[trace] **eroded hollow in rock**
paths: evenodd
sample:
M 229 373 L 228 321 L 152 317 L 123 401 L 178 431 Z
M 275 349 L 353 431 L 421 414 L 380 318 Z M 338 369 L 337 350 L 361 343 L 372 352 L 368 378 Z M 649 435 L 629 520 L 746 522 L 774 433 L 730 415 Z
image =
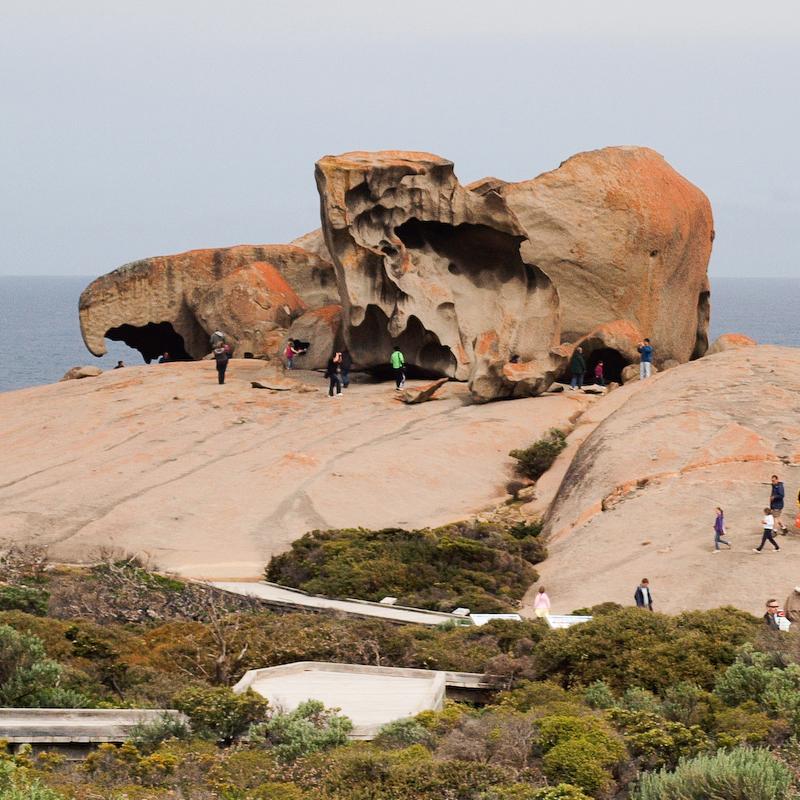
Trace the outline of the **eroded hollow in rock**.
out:
M 622 383 L 622 370 L 631 363 L 616 349 L 605 347 L 601 347 L 591 350 L 584 345 L 584 357 L 586 365 L 583 381 L 585 385 L 590 385 L 595 383 L 594 371 L 597 364 L 602 361 L 604 366 L 603 371 L 606 384 L 612 382 Z M 560 383 L 569 383 L 573 377 L 569 363 L 566 369 L 559 378 Z
M 192 356 L 186 351 L 183 337 L 176 332 L 170 322 L 151 323 L 142 326 L 135 326 L 126 324 L 110 329 L 105 333 L 105 337 L 113 341 L 121 341 L 130 347 L 139 351 L 144 359 L 148 363 L 165 353 L 169 353 L 171 360 L 192 360 Z
M 395 229 L 395 234 L 409 250 L 431 250 L 448 261 L 448 273 L 456 279 L 464 278 L 480 288 L 488 288 L 518 278 L 524 266 L 519 250 L 524 237 L 511 235 L 486 226 L 466 223 L 455 226 L 439 222 L 424 222 L 412 217 Z
M 698 298 L 697 321 L 697 330 L 694 349 L 690 360 L 694 360 L 703 356 L 708 349 L 708 327 L 710 319 L 710 291 L 705 290 L 700 292 Z

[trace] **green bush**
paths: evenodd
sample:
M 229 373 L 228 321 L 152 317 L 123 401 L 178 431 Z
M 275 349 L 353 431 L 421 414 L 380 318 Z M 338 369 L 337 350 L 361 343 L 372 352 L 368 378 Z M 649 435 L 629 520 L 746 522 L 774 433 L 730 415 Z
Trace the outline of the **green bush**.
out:
M 700 727 L 695 725 L 688 727 L 678 722 L 669 721 L 654 713 L 645 711 L 633 711 L 615 707 L 608 712 L 609 717 L 622 733 L 626 746 L 636 759 L 641 769 L 655 769 L 663 767 L 674 767 L 681 758 L 692 757 L 708 749 L 709 745 L 708 738 Z
M 749 702 L 733 708 L 723 708 L 716 711 L 713 716 L 714 737 L 718 746 L 725 748 L 731 748 L 741 744 L 762 744 L 770 740 L 788 738 L 788 731 L 785 722 L 771 720 L 765 712 L 759 711 L 754 702 Z
M 531 800 L 589 800 L 589 797 L 585 794 L 577 786 L 561 783 L 555 786 L 543 788 L 535 790 L 531 796 Z
M 43 785 L 39 779 L 31 777 L 28 769 L 21 767 L 9 760 L 0 760 L 0 800 L 63 800 L 63 796 L 51 789 Z
M 224 742 L 229 742 L 246 732 L 253 723 L 261 721 L 266 717 L 269 707 L 268 701 L 248 688 L 246 692 L 237 695 L 228 687 L 215 687 L 193 686 L 179 692 L 173 699 L 174 707 L 184 713 L 190 720 L 194 733 L 201 737 Z
M 385 748 L 402 748 L 417 744 L 432 746 L 435 738 L 430 729 L 426 727 L 418 720 L 414 718 L 407 718 L 393 721 L 383 726 L 374 741 L 377 746 Z
M 556 745 L 545 754 L 542 760 L 543 771 L 548 780 L 555 782 L 563 782 L 575 785 L 583 791 L 595 797 L 607 791 L 613 781 L 610 770 L 615 764 L 617 759 L 604 748 L 602 744 L 598 744 L 591 739 L 582 737 L 568 739 Z
M 38 616 L 46 616 L 50 594 L 45 590 L 27 586 L 1 586 L 0 591 L 0 611 L 18 610 Z
M 170 740 L 188 740 L 192 734 L 190 728 L 183 720 L 165 712 L 153 721 L 139 723 L 132 728 L 127 739 L 135 745 L 140 752 L 147 754 L 154 752 L 162 742 Z
M 517 461 L 516 470 L 520 475 L 536 480 L 550 468 L 558 455 L 566 448 L 566 435 L 560 430 L 552 428 L 545 436 L 526 448 L 513 450 L 508 454 Z
M 624 755 L 624 749 L 603 720 L 593 716 L 554 715 L 545 717 L 539 720 L 539 744 L 542 750 L 546 752 L 555 746 L 570 739 L 583 738 L 592 740 L 598 747 L 602 747 L 614 760 L 618 760 Z
M 497 525 L 464 523 L 431 530 L 386 529 L 377 531 L 358 529 L 314 531 L 293 542 L 290 551 L 272 559 L 266 573 L 268 580 L 312 592 L 337 597 L 353 597 L 376 601 L 388 595 L 398 597 L 401 604 L 448 611 L 460 605 L 485 612 L 503 612 L 515 608 L 527 589 L 538 577 L 530 559 L 541 560 L 544 550 L 536 536 L 516 536 Z
M 346 744 L 348 740 L 348 733 L 354 728 L 350 719 L 337 713 L 339 709 L 326 709 L 322 702 L 315 700 L 309 700 L 299 704 L 297 708 L 287 713 L 274 713 L 268 721 L 251 726 L 249 737 L 253 744 L 270 747 L 278 759 L 284 762 L 290 762 L 308 754 Z
M 639 786 L 632 795 L 633 800 L 709 800 L 716 798 L 727 800 L 788 800 L 792 795 L 792 775 L 788 768 L 773 758 L 768 751 L 738 748 L 731 751 L 721 751 L 713 755 L 702 755 L 690 760 L 681 762 L 673 772 L 662 770 L 656 773 L 647 773 L 642 776 Z
M 616 699 L 607 684 L 601 680 L 597 680 L 587 687 L 584 693 L 584 699 L 588 706 L 594 709 L 605 709 L 610 708 L 615 705 Z

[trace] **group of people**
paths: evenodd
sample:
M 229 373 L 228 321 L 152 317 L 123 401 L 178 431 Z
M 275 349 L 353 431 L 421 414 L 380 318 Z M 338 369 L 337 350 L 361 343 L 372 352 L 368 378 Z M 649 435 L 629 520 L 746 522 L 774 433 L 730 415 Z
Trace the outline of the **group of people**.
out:
M 777 551 L 781 549 L 775 538 L 775 534 L 778 529 L 782 535 L 788 535 L 789 529 L 782 519 L 785 503 L 785 487 L 778 475 L 772 475 L 770 483 L 770 494 L 768 506 L 763 508 L 763 516 L 761 520 L 762 537 L 758 546 L 753 548 L 753 552 L 760 553 L 768 542 L 772 545 L 773 550 Z M 725 545 L 728 549 L 732 549 L 732 544 L 726 537 L 726 526 L 724 512 L 721 507 L 717 507 L 713 528 L 714 532 L 714 549 L 711 553 L 718 553 L 721 545 Z M 800 506 L 800 491 L 798 497 L 798 506 Z
M 640 608 L 646 608 L 653 612 L 653 597 L 651 592 L 648 578 L 643 578 L 635 590 L 634 599 L 636 606 Z M 533 602 L 534 614 L 537 618 L 544 618 L 549 616 L 551 606 L 551 602 L 544 586 L 540 586 L 535 597 Z M 800 614 L 800 595 L 798 598 L 798 614 Z
M 570 386 L 572 390 L 581 389 L 584 384 L 587 366 L 582 347 L 578 345 L 573 352 L 570 364 L 571 379 Z M 651 376 L 654 350 L 648 337 L 636 346 L 640 357 L 640 379 L 643 380 Z M 599 360 L 595 365 L 593 372 L 594 384 L 601 386 L 606 386 L 605 366 L 603 361 Z
M 348 350 L 345 348 L 333 353 L 327 364 L 325 375 L 329 380 L 329 397 L 341 397 L 343 389 L 349 386 L 349 374 L 352 367 L 352 358 Z M 396 391 L 405 387 L 406 375 L 405 371 L 406 365 L 404 356 L 399 346 L 395 346 L 390 357 L 390 363 L 395 377 Z

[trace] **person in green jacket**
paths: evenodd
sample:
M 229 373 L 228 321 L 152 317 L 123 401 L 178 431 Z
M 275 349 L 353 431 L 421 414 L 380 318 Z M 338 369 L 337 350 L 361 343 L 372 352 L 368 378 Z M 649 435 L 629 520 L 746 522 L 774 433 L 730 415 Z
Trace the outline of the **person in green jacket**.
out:
M 398 346 L 395 346 L 393 351 L 390 357 L 391 365 L 395 375 L 396 390 L 399 390 L 403 388 L 405 384 L 405 360 L 403 354 Z
M 586 369 L 586 363 L 583 354 L 581 346 L 575 348 L 571 361 L 571 390 L 582 388 L 583 380 Z

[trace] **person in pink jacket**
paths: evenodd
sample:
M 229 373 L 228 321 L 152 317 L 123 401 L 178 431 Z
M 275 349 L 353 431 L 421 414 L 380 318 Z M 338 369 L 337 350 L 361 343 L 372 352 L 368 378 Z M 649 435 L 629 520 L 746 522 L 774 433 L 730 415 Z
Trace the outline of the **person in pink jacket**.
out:
M 551 603 L 544 586 L 540 586 L 534 601 L 534 612 L 536 617 L 541 618 L 546 618 L 549 614 Z

